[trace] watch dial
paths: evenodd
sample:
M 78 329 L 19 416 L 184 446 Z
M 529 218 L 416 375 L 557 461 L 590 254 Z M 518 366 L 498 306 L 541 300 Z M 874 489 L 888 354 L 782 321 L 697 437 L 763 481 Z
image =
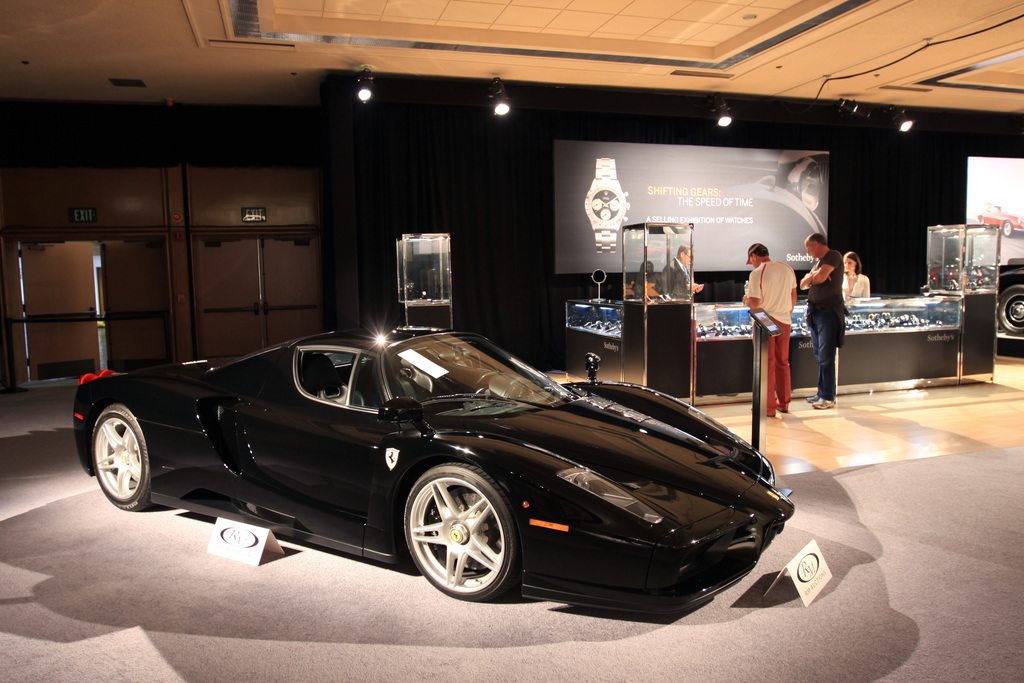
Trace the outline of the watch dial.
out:
M 601 190 L 594 195 L 592 204 L 595 214 L 599 216 L 602 221 L 608 221 L 615 217 L 621 209 L 621 203 L 617 195 L 610 190 Z

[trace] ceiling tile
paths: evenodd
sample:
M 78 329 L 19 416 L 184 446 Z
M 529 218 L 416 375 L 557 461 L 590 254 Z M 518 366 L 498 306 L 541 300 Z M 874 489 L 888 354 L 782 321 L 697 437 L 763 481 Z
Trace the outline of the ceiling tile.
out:
M 424 20 L 435 21 L 440 18 L 447 4 L 447 0 L 388 0 L 383 13 L 382 20 Z
M 591 12 L 584 12 L 567 10 L 559 13 L 547 26 L 548 29 L 581 31 L 588 33 L 598 29 L 614 16 L 610 14 Z
M 515 26 L 540 29 L 546 27 L 559 13 L 557 9 L 519 7 L 507 7 L 494 22 L 496 27 Z
M 493 23 L 502 12 L 503 6 L 492 3 L 480 2 L 471 2 L 463 0 L 454 0 L 449 2 L 440 18 L 446 21 L 456 21 L 486 23 Z
M 671 17 L 687 5 L 692 4 L 687 0 L 682 1 L 676 0 L 635 0 L 620 12 L 621 14 L 631 16 L 651 17 L 665 19 Z
M 512 0 L 509 5 L 514 6 L 537 7 L 563 10 L 570 4 L 572 0 Z
M 273 5 L 276 11 L 292 14 L 311 14 L 318 17 L 322 12 L 324 8 L 324 0 L 274 0 Z
M 572 10 L 587 11 L 616 14 L 620 12 L 630 4 L 631 0 L 573 0 L 567 9 Z
M 712 2 L 705 0 L 699 0 L 690 3 L 671 16 L 671 18 L 676 20 L 691 21 L 714 22 L 731 15 L 738 9 L 741 9 L 737 5 L 717 2 Z
M 637 37 L 644 34 L 657 26 L 662 21 L 656 18 L 620 15 L 611 19 L 600 27 L 600 32 L 621 35 Z
M 716 24 L 705 29 L 696 34 L 691 40 L 700 41 L 705 41 L 711 43 L 718 44 L 736 36 L 740 34 L 744 31 L 744 27 L 720 24 Z
M 323 12 L 325 17 L 350 18 L 370 18 L 379 19 L 382 15 L 388 0 L 324 0 Z
M 659 25 L 647 32 L 641 39 L 646 40 L 656 40 L 660 39 L 672 42 L 678 42 L 691 39 L 698 33 L 711 27 L 713 24 L 697 22 L 669 20 L 660 23 Z

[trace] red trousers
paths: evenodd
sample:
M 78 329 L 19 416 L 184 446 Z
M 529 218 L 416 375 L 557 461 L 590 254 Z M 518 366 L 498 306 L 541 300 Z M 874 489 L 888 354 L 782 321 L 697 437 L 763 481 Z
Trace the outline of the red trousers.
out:
M 767 415 L 775 415 L 778 406 L 788 410 L 791 398 L 791 378 L 789 361 L 791 325 L 778 323 L 783 333 L 768 339 Z

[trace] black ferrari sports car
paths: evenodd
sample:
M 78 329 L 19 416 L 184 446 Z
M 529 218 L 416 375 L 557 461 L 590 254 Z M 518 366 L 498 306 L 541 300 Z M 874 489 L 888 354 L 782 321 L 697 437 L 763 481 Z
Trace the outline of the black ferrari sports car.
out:
M 594 380 L 562 385 L 475 334 L 401 329 L 388 334 L 330 333 L 284 343 L 218 367 L 196 362 L 82 379 L 74 402 L 74 429 L 81 464 L 115 506 L 131 512 L 158 504 L 266 527 L 279 535 L 395 564 L 408 555 L 431 584 L 452 597 L 475 601 L 489 600 L 518 585 L 525 597 L 580 605 L 640 611 L 673 611 L 710 598 L 746 576 L 795 510 L 785 492 L 776 488 L 772 465 L 752 447 L 690 405 L 639 385 Z

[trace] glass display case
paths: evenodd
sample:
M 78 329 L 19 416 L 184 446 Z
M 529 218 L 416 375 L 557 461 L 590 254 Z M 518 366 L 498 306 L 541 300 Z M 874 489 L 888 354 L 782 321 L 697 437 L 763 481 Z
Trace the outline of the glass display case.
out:
M 861 299 L 847 304 L 848 314 L 845 318 L 845 330 L 847 334 L 874 332 L 900 332 L 941 329 L 959 329 L 961 324 L 961 312 L 960 299 L 955 296 L 923 296 L 919 297 L 876 297 Z M 805 336 L 809 334 L 806 327 L 805 308 L 801 302 L 794 311 L 791 336 Z
M 621 338 L 622 307 L 620 302 L 577 300 L 571 300 L 566 303 L 566 325 L 567 329 L 609 337 Z
M 692 240 L 693 224 L 643 223 L 622 227 L 623 308 L 622 315 L 622 381 L 641 384 L 679 398 L 692 399 L 693 385 L 692 363 L 693 355 L 692 314 L 693 282 Z
M 948 296 L 880 297 L 861 299 L 847 305 L 845 342 L 840 352 L 838 384 L 840 394 L 869 390 L 898 389 L 957 383 L 961 375 L 962 295 Z M 751 390 L 753 345 L 751 321 L 746 305 L 731 304 L 694 304 L 696 362 L 695 395 L 698 403 L 726 402 L 749 399 Z M 801 300 L 794 309 L 790 348 L 791 379 L 794 391 L 814 390 L 818 369 L 805 323 L 806 304 Z
M 622 271 L 623 275 L 623 301 L 668 302 L 692 302 L 692 242 L 693 224 L 644 223 L 623 227 Z
M 959 329 L 961 317 L 960 300 L 957 296 L 920 296 L 916 297 L 877 297 L 860 299 L 847 305 L 848 314 L 845 319 L 845 333 L 905 331 L 939 329 Z M 752 327 L 747 307 L 740 304 L 694 304 L 694 317 L 696 324 L 696 339 L 700 341 L 741 338 L 751 338 Z M 793 311 L 791 336 L 808 336 L 805 319 L 805 303 L 802 299 Z
M 398 291 L 399 301 L 405 309 L 405 324 L 411 326 L 452 328 L 450 248 L 450 235 L 438 233 L 434 234 L 404 234 L 396 242 L 398 269 Z
M 928 227 L 927 262 L 927 283 L 923 289 L 924 293 L 988 292 L 997 290 L 997 282 L 1000 244 L 998 227 L 985 225 L 938 225 Z
M 697 341 L 716 339 L 752 338 L 752 323 L 747 305 L 737 304 L 719 303 L 721 304 L 694 304 L 695 333 Z

